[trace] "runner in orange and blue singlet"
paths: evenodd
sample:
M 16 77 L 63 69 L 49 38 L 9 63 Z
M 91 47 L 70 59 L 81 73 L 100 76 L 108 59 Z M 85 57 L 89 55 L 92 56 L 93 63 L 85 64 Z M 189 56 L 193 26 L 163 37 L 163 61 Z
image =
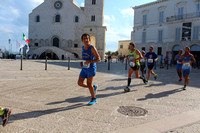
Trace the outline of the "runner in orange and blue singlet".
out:
M 181 56 L 182 57 L 178 60 L 181 61 L 182 61 L 183 66 L 182 67 L 183 72 L 183 76 L 185 80 L 185 81 L 184 85 L 183 90 L 186 90 L 187 85 L 189 84 L 189 79 L 190 81 L 189 76 L 189 75 L 191 71 L 191 63 L 195 63 L 196 61 L 194 57 L 190 52 L 190 48 L 188 47 L 186 47 L 185 50 L 185 54 Z

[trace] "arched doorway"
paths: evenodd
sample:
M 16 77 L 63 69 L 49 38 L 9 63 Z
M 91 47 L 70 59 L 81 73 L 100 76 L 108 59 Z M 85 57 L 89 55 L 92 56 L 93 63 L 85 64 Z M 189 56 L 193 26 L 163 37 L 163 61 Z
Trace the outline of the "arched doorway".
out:
M 59 40 L 56 36 L 54 39 L 53 37 L 53 46 L 60 48 L 59 47 Z
M 59 59 L 57 55 L 52 51 L 51 50 L 47 50 L 41 54 L 39 58 L 40 59 L 46 59 L 46 55 L 48 58 L 48 59 L 53 60 L 58 60 Z
M 174 60 L 175 56 L 178 54 L 179 50 L 183 49 L 182 48 L 178 43 L 176 46 L 175 44 L 173 48 L 172 49 L 172 63 L 175 64 L 177 62 L 175 61 Z
M 196 60 L 196 65 L 194 66 L 200 67 L 200 45 L 196 44 L 195 44 L 191 46 L 190 49 L 191 55 L 192 53 L 194 57 Z

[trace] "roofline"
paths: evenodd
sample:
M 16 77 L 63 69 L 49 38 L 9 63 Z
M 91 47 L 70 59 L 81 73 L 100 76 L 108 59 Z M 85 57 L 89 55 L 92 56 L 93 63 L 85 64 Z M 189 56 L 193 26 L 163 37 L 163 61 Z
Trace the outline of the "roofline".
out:
M 149 6 L 153 5 L 164 2 L 168 1 L 170 0 L 158 0 L 160 1 L 156 1 L 145 4 L 133 7 L 131 8 L 136 9 L 137 9 Z
M 123 42 L 128 41 L 126 42 L 130 41 L 131 43 L 131 40 L 120 40 L 117 42 Z

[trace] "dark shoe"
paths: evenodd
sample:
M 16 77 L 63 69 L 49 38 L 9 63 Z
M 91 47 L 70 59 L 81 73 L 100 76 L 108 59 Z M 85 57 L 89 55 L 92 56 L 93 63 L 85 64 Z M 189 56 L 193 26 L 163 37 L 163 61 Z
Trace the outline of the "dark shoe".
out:
M 2 116 L 3 122 L 2 126 L 5 127 L 8 122 L 9 118 L 11 114 L 11 108 L 5 108 L 4 111 L 3 118 Z
M 124 90 L 124 92 L 130 92 L 130 88 L 127 86 Z
M 186 90 L 187 88 L 186 84 L 185 86 L 184 84 L 183 90 Z

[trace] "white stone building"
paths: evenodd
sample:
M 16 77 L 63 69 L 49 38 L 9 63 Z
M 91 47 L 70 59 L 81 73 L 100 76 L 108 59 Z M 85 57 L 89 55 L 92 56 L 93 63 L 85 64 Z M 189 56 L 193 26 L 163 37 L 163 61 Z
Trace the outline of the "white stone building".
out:
M 44 0 L 44 2 L 33 10 L 29 15 L 29 31 L 30 47 L 30 51 L 28 54 L 32 55 L 36 54 L 40 58 L 44 58 L 46 54 L 50 59 L 62 59 L 69 56 L 74 57 L 74 55 L 79 58 L 81 58 L 81 53 L 83 44 L 81 41 L 81 36 L 83 33 L 87 33 L 91 35 L 92 43 L 97 49 L 102 59 L 104 59 L 105 51 L 105 40 L 106 30 L 107 30 L 105 26 L 103 26 L 104 20 L 104 0 L 85 0 L 85 7 L 79 7 L 75 0 Z
M 131 41 L 136 42 L 138 50 L 144 50 L 148 51 L 150 45 L 154 45 L 155 51 L 159 55 L 163 54 L 164 58 L 168 53 L 172 53 L 173 57 L 172 58 L 176 55 L 179 49 L 183 49 L 187 46 L 189 46 L 192 52 L 197 59 L 200 60 L 200 0 L 157 0 L 157 1 L 138 6 L 133 7 L 134 11 L 134 27 L 133 31 L 131 35 Z
M 121 56 L 125 56 L 129 55 L 129 45 L 131 41 L 132 40 L 121 40 L 119 41 L 118 42 L 118 55 Z

